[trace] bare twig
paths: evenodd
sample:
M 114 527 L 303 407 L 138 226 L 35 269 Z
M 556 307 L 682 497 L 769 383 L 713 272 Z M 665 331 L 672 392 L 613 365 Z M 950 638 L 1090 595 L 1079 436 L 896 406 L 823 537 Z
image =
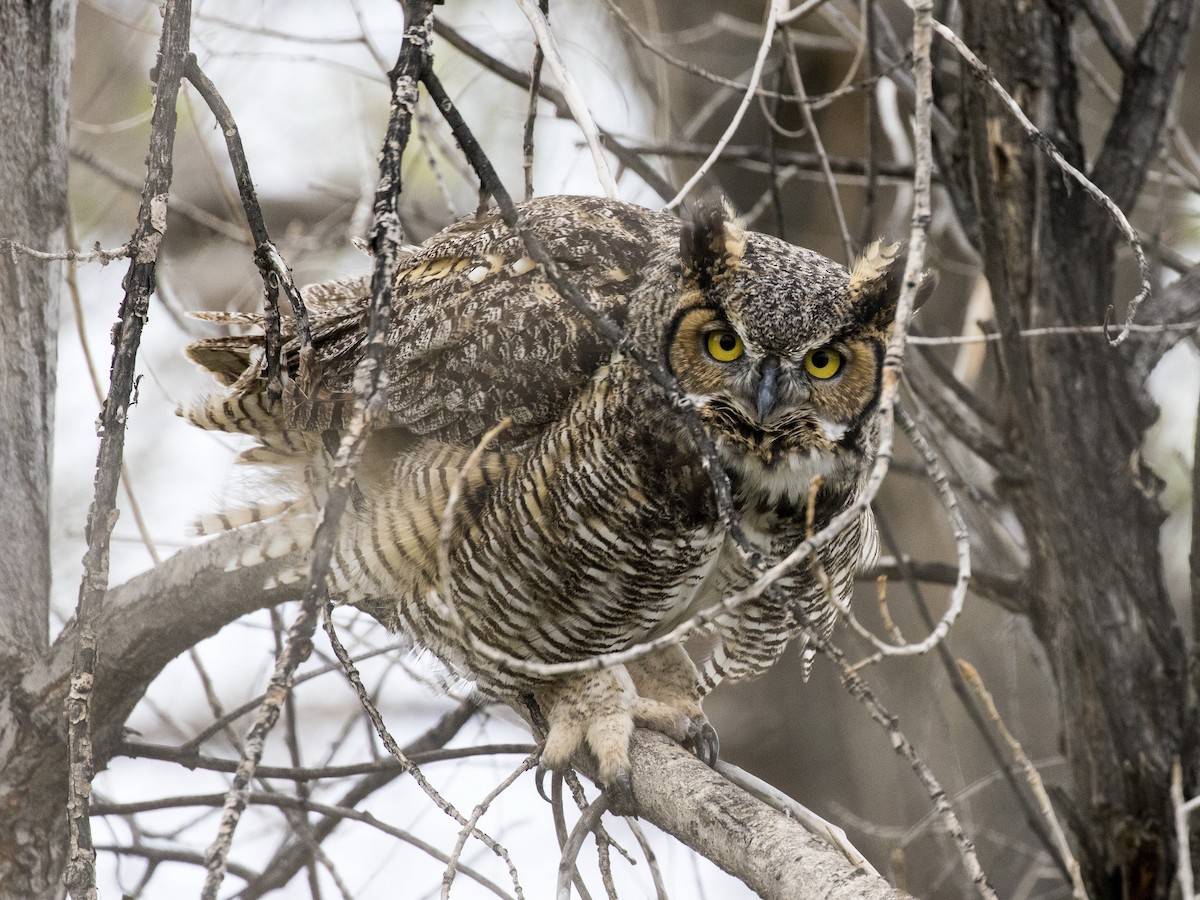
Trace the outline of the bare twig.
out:
M 257 766 L 256 776 L 265 779 L 282 779 L 305 782 L 327 779 L 340 779 L 354 776 L 377 773 L 402 774 L 408 770 L 398 760 L 389 757 L 377 761 L 335 766 Z M 232 773 L 236 771 L 238 761 L 201 754 L 184 747 L 175 747 L 137 742 L 126 742 L 119 747 L 119 754 L 133 758 L 143 758 L 174 762 L 188 768 Z M 535 748 L 530 743 L 515 744 L 497 744 L 426 750 L 404 750 L 405 759 L 416 765 L 478 757 L 531 753 Z
M 139 857 L 148 860 L 152 865 L 163 862 L 178 862 L 202 867 L 206 864 L 202 853 L 173 848 L 153 847 L 142 844 L 133 846 L 113 845 L 98 845 L 94 848 L 99 852 L 108 852 L 123 856 Z M 252 881 L 258 874 L 251 869 L 236 863 L 230 863 L 228 867 L 229 873 L 247 882 Z
M 171 197 L 170 213 L 179 215 L 214 234 L 229 241 L 240 244 L 249 243 L 243 229 L 209 212 L 200 206 L 180 197 Z M 140 195 L 142 184 L 135 176 L 107 162 L 81 146 L 72 146 L 71 151 L 72 159 L 80 162 L 98 174 L 133 194 Z
M 49 252 L 37 250 L 12 239 L 0 238 L 0 252 L 21 253 L 36 259 L 47 261 L 63 260 L 72 263 L 83 263 L 98 261 L 103 265 L 118 259 L 126 258 L 129 254 L 131 244 L 125 244 L 109 250 L 102 249 L 98 242 L 91 251 L 83 252 L 73 248 L 60 252 Z
M 274 670 L 264 699 L 243 743 L 242 754 L 230 789 L 224 796 L 222 815 L 218 831 L 206 854 L 208 872 L 201 895 L 204 900 L 215 900 L 227 867 L 227 859 L 235 831 L 251 793 L 250 788 L 269 733 L 278 719 L 284 702 L 291 691 L 296 668 L 311 653 L 311 640 L 316 624 L 316 613 L 305 603 L 300 609 L 288 630 L 286 643 L 276 659 Z
M 826 154 L 824 163 L 816 153 L 780 148 L 772 152 L 767 148 L 753 144 L 728 144 L 719 152 L 718 161 L 727 163 L 742 164 L 750 171 L 765 170 L 773 162 L 807 172 L 822 173 L 825 163 L 833 177 L 856 183 L 868 177 L 869 169 L 862 159 Z M 704 159 L 714 151 L 713 145 L 683 141 L 643 142 L 627 146 L 628 152 L 668 157 Z M 875 167 L 879 178 L 893 182 L 907 184 L 911 183 L 914 173 L 913 165 L 900 162 L 880 162 Z
M 774 36 L 779 17 L 787 11 L 787 0 L 771 0 L 763 35 L 749 79 L 748 85 L 736 110 L 719 140 L 708 157 L 671 200 L 664 207 L 669 210 L 678 206 L 705 176 L 725 146 L 731 140 L 760 84 L 763 70 Z
M 790 39 L 787 27 L 785 24 L 782 28 L 782 42 L 790 79 L 797 94 L 800 98 L 799 107 L 819 161 L 842 240 L 846 263 L 850 265 L 855 257 L 855 253 L 841 201 L 821 136 L 811 108 L 808 103 L 807 93 L 800 69 L 795 48 Z
M 498 59 L 464 38 L 440 20 L 434 20 L 434 33 L 472 60 L 510 83 L 523 89 L 528 90 L 528 75 Z M 630 152 L 609 132 L 599 129 L 602 142 L 624 166 L 634 172 L 657 194 L 664 200 L 673 195 L 674 189 L 661 175 L 647 164 L 638 154 Z M 544 79 L 539 86 L 539 96 L 552 104 L 558 119 L 573 119 L 570 108 L 562 92 L 546 84 Z
M 263 874 L 238 894 L 239 900 L 254 900 L 282 887 L 302 868 L 307 853 L 304 844 L 294 838 L 279 848 L 263 868 Z M 433 726 L 403 748 L 403 753 L 410 761 L 423 762 L 426 754 L 449 751 L 435 749 L 444 747 L 475 714 L 477 707 L 468 701 L 444 714 Z M 344 808 L 353 808 L 393 781 L 406 770 L 398 764 L 366 775 L 343 794 L 335 805 Z M 341 820 L 339 816 L 327 815 L 313 825 L 315 839 L 322 842 L 337 827 Z M 389 758 L 383 762 L 395 764 L 396 760 Z
M 265 699 L 265 694 L 260 694 L 234 708 L 201 729 L 180 747 L 181 752 L 194 753 L 215 734 L 227 728 L 230 724 L 243 716 L 256 710 Z M 311 670 L 295 678 L 293 684 L 293 688 L 310 680 L 341 669 L 340 664 L 335 663 Z M 363 653 L 354 658 L 355 662 L 400 650 L 401 646 L 398 641 Z M 229 560 L 220 560 L 223 566 Z M 237 746 L 236 740 L 232 745 Z
M 627 818 L 627 825 L 637 841 L 645 859 L 650 872 L 655 891 L 656 900 L 668 900 L 668 896 L 661 872 L 655 855 L 644 830 L 638 823 L 636 819 Z
M 442 851 L 408 831 L 384 823 L 371 814 L 344 806 L 337 806 L 280 794 L 259 791 L 247 792 L 246 800 L 249 804 L 319 813 L 323 816 L 362 823 L 407 843 L 443 863 L 448 862 L 448 856 Z M 204 794 L 119 804 L 113 803 L 95 804 L 94 816 L 123 815 L 160 809 L 175 809 L 188 806 L 221 807 L 226 799 L 224 794 Z M 460 865 L 460 871 L 501 898 L 514 899 L 505 890 L 475 870 L 465 865 Z
M 477 804 L 470 816 L 462 825 L 454 847 L 450 854 L 443 877 L 441 896 L 444 900 L 449 900 L 451 886 L 454 880 L 465 844 L 474 831 L 477 823 L 490 807 L 493 802 L 523 774 L 536 766 L 540 757 L 540 751 L 535 749 L 504 779 Z
M 570 888 L 576 873 L 576 860 L 585 839 L 598 825 L 603 814 L 608 808 L 610 800 L 608 794 L 602 793 L 589 805 L 577 822 L 562 850 L 562 854 L 559 866 L 556 896 L 557 900 L 570 900 Z
M 534 134 L 543 64 L 545 57 L 544 51 L 539 41 L 535 47 L 529 79 L 528 103 L 523 134 L 523 164 L 525 184 L 525 200 L 531 200 L 534 194 L 533 175 L 534 151 Z M 548 22 L 549 0 L 540 0 L 539 8 L 542 15 Z
M 63 877 L 72 898 L 96 898 L 95 859 L 89 820 L 89 800 L 95 769 L 91 717 L 97 650 L 97 625 L 108 586 L 110 537 L 117 518 L 116 500 L 123 455 L 126 423 L 134 382 L 134 371 L 143 327 L 148 315 L 149 297 L 154 291 L 158 249 L 166 228 L 167 199 L 171 181 L 176 118 L 175 108 L 189 39 L 190 0 L 167 0 L 155 74 L 156 90 L 147 171 L 137 227 L 129 243 L 132 257 L 117 325 L 113 333 L 114 350 L 109 391 L 100 416 L 100 443 L 96 466 L 95 492 L 88 514 L 86 530 L 88 543 L 76 612 L 74 655 L 66 709 L 70 766 L 67 809 L 70 857 Z
M 1065 864 L 1071 881 L 1073 900 L 1087 900 L 1087 894 L 1083 884 L 1080 867 L 1073 855 L 1069 844 L 1056 815 L 1040 775 L 1026 754 L 1023 748 L 1004 723 L 993 699 L 974 666 L 961 659 L 957 661 L 959 670 L 983 705 L 989 717 L 1009 748 L 1017 765 L 1024 776 L 1038 803 L 1038 809 L 1050 831 L 1057 852 Z
M 565 820 L 565 813 L 562 788 L 564 781 L 564 774 L 555 770 L 552 776 L 550 803 L 551 801 L 552 815 L 556 836 L 560 849 L 560 859 L 565 850 L 568 842 L 569 836 Z M 576 867 L 572 873 L 572 882 L 580 896 L 580 900 L 591 900 L 590 893 Z
M 201 95 L 217 120 L 224 136 L 247 221 L 255 243 L 255 260 L 263 280 L 266 306 L 266 360 L 269 398 L 276 401 L 282 396 L 281 373 L 278 292 L 282 286 L 296 320 L 297 333 L 301 340 L 300 363 L 301 388 L 308 388 L 308 368 L 311 364 L 311 336 L 307 312 L 290 270 L 269 235 L 237 127 L 231 112 L 215 86 L 200 69 L 194 54 L 188 54 L 185 75 Z
M 1115 338 L 1110 338 L 1110 343 L 1115 346 L 1123 342 L 1128 336 L 1139 307 L 1152 291 L 1150 267 L 1138 235 L 1121 209 L 1082 172 L 1065 159 L 1053 142 L 1032 122 L 1018 104 L 999 82 L 991 71 L 953 30 L 931 17 L 932 28 L 954 48 L 981 81 L 986 84 L 1018 123 L 1035 146 L 1045 154 L 1060 170 L 1077 182 L 1092 199 L 1104 209 L 1132 249 L 1138 264 L 1141 286 L 1139 291 L 1129 303 L 1124 326 Z M 915 12 L 919 5 L 917 0 L 904 0 Z M 1113 311 L 1110 305 L 1108 315 Z
M 547 64 L 555 77 L 571 112 L 582 133 L 591 153 L 597 176 L 606 196 L 617 197 L 617 188 L 604 155 L 599 133 L 583 96 L 568 69 L 546 18 L 537 5 L 529 0 L 514 0 L 532 27 Z
M 909 340 L 915 345 L 934 346 L 958 346 L 998 342 L 1005 339 L 1006 335 L 994 332 L 980 334 L 941 336 L 911 336 Z M 1049 326 L 1037 328 L 1018 329 L 1015 333 L 1016 338 L 1036 338 L 1066 335 L 1086 335 L 1107 336 L 1106 325 L 1081 325 L 1079 326 Z M 1127 328 L 1130 336 L 1144 335 L 1154 337 L 1169 332 L 1192 332 L 1200 330 L 1200 319 L 1190 321 L 1146 325 L 1130 324 Z
M 1081 5 L 1108 52 L 1123 71 L 1127 71 L 1133 58 L 1135 43 L 1124 21 L 1110 3 L 1106 3 L 1102 0 L 1082 0 Z
M 387 728 L 379 711 L 368 695 L 357 670 L 340 640 L 330 614 L 330 606 L 325 607 L 324 629 L 334 651 L 355 691 L 377 734 L 389 753 L 435 804 L 444 813 L 466 829 L 506 863 L 518 900 L 524 896 L 516 869 L 507 850 L 499 843 L 476 827 L 468 825 L 467 819 L 430 784 L 418 768 L 399 746 Z
M 939 782 L 899 728 L 898 721 L 882 705 L 837 648 L 822 641 L 818 648 L 831 659 L 839 669 L 843 684 L 849 692 L 865 706 L 872 718 L 887 730 L 894 750 L 907 761 L 927 790 L 935 812 L 942 820 L 944 826 L 957 845 L 965 867 L 979 895 L 987 900 L 997 900 L 995 893 L 988 881 L 980 863 L 973 843 L 964 831 Z
M 1185 801 L 1182 782 L 1182 766 L 1180 760 L 1177 756 L 1172 763 L 1170 794 L 1173 808 L 1177 849 L 1177 867 L 1176 878 L 1180 887 L 1180 900 L 1195 900 L 1194 877 L 1191 860 L 1189 815 L 1200 807 L 1200 796 Z

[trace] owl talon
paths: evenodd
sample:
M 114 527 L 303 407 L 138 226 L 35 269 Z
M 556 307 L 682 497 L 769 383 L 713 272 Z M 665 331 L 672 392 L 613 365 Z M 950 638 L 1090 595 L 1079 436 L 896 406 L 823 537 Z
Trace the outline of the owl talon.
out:
M 637 817 L 636 806 L 633 790 L 631 772 L 627 769 L 622 769 L 608 780 L 604 787 L 604 792 L 609 801 L 609 811 L 616 815 L 622 816 Z
M 719 755 L 719 738 L 713 726 L 705 720 L 702 724 L 693 722 L 693 727 L 683 745 L 695 755 L 701 761 L 711 768 L 715 768 Z
M 539 760 L 535 772 L 535 784 L 537 792 L 542 799 L 548 803 L 552 802 L 551 798 L 546 794 L 544 781 L 547 774 L 551 771 L 545 763 Z

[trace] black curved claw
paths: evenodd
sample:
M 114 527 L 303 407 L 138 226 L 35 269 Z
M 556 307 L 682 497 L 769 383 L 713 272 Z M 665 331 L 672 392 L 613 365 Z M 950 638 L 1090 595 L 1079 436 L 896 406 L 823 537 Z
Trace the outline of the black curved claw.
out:
M 545 791 L 544 781 L 546 774 L 550 771 L 546 765 L 539 760 L 535 772 L 535 785 L 539 796 L 548 803 L 552 802 L 550 798 Z
M 713 726 L 705 721 L 702 725 L 694 725 L 684 746 L 711 768 L 715 767 L 719 757 L 719 738 Z
M 631 773 L 627 770 L 622 770 L 604 786 L 604 792 L 609 801 L 609 811 L 616 815 L 636 817 L 636 810 L 634 798 Z

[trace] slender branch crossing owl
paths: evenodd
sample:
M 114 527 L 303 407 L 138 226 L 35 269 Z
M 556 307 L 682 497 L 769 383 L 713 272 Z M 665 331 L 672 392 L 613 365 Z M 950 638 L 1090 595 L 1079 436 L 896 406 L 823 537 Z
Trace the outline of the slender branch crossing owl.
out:
M 711 482 L 677 408 L 635 359 L 614 352 L 555 290 L 494 211 L 449 227 L 405 258 L 395 274 L 385 411 L 369 436 L 337 542 L 333 568 L 337 599 L 366 609 L 496 697 L 535 704 L 547 728 L 544 763 L 562 769 L 580 749 L 593 753 L 604 786 L 628 800 L 628 742 L 635 724 L 661 731 L 713 762 L 717 741 L 699 699 L 721 679 L 754 676 L 769 667 L 805 626 L 827 634 L 836 617 L 828 593 L 848 601 L 856 560 L 875 545 L 869 513 L 766 594 L 715 620 L 697 660 L 676 644 L 625 665 L 550 678 L 505 665 L 505 656 L 541 663 L 580 661 L 650 640 L 754 581 L 754 571 L 718 515 Z M 520 207 L 522 226 L 544 243 L 565 275 L 686 391 L 729 476 L 739 523 L 770 564 L 853 503 L 871 463 L 884 348 L 893 323 L 904 262 L 894 249 L 875 244 L 850 270 L 815 253 L 741 228 L 717 205 L 704 206 L 690 222 L 622 202 L 588 197 L 547 197 Z M 285 332 L 283 401 L 268 402 L 261 335 L 203 340 L 188 351 L 226 387 L 183 413 L 200 428 L 250 434 L 257 440 L 240 461 L 272 470 L 289 499 L 203 518 L 201 528 L 211 532 L 270 517 L 276 524 L 258 556 L 282 555 L 310 542 L 331 467 L 330 449 L 349 418 L 353 374 L 365 341 L 370 283 L 355 278 L 306 288 L 316 365 L 301 384 L 298 338 Z M 261 325 L 258 315 L 211 314 L 213 320 Z M 446 516 L 447 499 L 457 484 L 460 498 Z M 481 441 L 505 419 L 509 426 Z

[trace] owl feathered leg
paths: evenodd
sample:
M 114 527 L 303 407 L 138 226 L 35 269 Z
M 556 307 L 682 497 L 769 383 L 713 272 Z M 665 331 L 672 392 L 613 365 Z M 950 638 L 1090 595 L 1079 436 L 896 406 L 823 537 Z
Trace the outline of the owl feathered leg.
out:
M 633 800 L 628 749 L 634 727 L 633 708 L 636 699 L 632 683 L 622 666 L 563 678 L 537 691 L 535 697 L 546 718 L 548 729 L 541 759 L 546 766 L 557 771 L 567 770 L 575 753 L 585 745 L 595 757 L 598 778 L 610 798 L 610 808 L 619 815 L 633 811 Z
M 558 771 L 566 770 L 575 754 L 584 746 L 595 756 L 598 779 L 610 797 L 612 810 L 620 814 L 634 809 L 630 774 L 629 743 L 635 725 L 661 732 L 694 752 L 706 764 L 715 765 L 718 753 L 718 736 L 700 708 L 700 687 L 697 671 L 684 649 L 676 645 L 656 652 L 625 666 L 568 677 L 542 688 L 534 696 L 546 717 L 547 735 L 542 756 L 543 765 Z
M 671 645 L 628 664 L 627 668 L 637 690 L 632 712 L 637 725 L 661 732 L 689 749 L 708 765 L 715 765 L 719 751 L 717 734 L 700 707 L 701 691 L 699 675 L 687 652 L 679 645 Z

